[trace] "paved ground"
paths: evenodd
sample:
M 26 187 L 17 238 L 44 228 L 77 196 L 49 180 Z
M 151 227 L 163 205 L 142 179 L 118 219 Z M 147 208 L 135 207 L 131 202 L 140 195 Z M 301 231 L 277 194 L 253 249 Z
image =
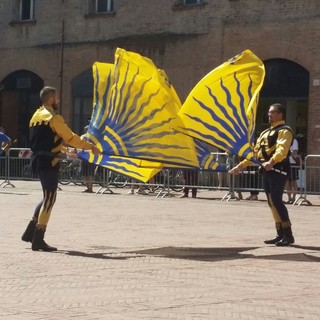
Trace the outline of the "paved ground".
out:
M 19 239 L 41 194 L 38 182 L 14 181 L 15 188 L 1 188 L 0 261 L 0 319 L 16 320 L 65 319 L 116 319 L 123 320 L 146 319 L 278 319 L 320 319 L 320 237 L 319 233 L 320 217 L 320 199 L 317 195 L 310 198 L 315 206 L 289 207 L 297 244 L 287 249 L 264 245 L 262 240 L 274 235 L 272 220 L 265 201 L 219 201 L 224 194 L 220 191 L 200 191 L 198 199 L 181 199 L 177 197 L 158 198 L 154 196 L 132 195 L 127 194 L 128 189 L 113 189 L 116 194 L 83 194 L 79 186 L 66 186 L 59 192 L 46 237 L 47 243 L 58 246 L 59 251 L 54 253 L 33 252 L 28 244 Z

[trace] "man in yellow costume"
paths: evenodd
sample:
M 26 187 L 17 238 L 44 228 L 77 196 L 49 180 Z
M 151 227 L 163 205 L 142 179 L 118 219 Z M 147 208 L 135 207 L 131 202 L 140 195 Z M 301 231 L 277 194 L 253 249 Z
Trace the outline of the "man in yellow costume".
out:
M 270 127 L 261 133 L 254 148 L 255 155 L 261 163 L 264 183 L 264 189 L 267 196 L 268 204 L 274 217 L 277 234 L 275 238 L 263 241 L 267 244 L 274 244 L 278 246 L 287 246 L 294 243 L 294 239 L 291 228 L 291 223 L 289 217 L 288 211 L 282 200 L 284 189 L 290 170 L 290 163 L 289 161 L 290 149 L 293 139 L 293 133 L 290 127 L 285 124 L 285 109 L 283 105 L 277 103 L 269 106 L 268 117 Z M 238 174 L 246 167 L 252 165 L 249 160 L 244 160 L 228 172 L 232 174 Z
M 100 154 L 100 150 L 94 145 L 82 139 L 71 130 L 65 122 L 62 116 L 56 113 L 60 101 L 56 88 L 46 86 L 40 91 L 40 98 L 43 105 L 37 109 L 30 121 L 30 137 L 31 149 L 33 153 L 32 164 L 32 168 L 37 174 L 40 180 L 43 192 L 43 198 L 36 208 L 33 217 L 22 236 L 22 240 L 28 242 L 32 242 L 32 251 L 55 251 L 58 249 L 48 245 L 44 240 L 44 236 L 53 206 L 55 202 L 58 184 L 59 166 L 59 156 L 64 149 L 63 142 L 73 147 L 78 148 L 91 150 L 95 154 Z

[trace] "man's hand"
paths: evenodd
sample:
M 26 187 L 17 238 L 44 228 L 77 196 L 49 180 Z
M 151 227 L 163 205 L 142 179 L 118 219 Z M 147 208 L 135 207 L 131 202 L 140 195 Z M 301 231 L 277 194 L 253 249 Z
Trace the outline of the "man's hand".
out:
M 262 167 L 267 171 L 269 171 L 273 169 L 273 165 L 269 160 L 268 162 L 264 162 L 262 163 Z
M 61 158 L 68 159 L 73 159 L 73 160 L 77 159 L 77 153 L 75 148 L 71 147 L 67 147 L 65 151 L 62 151 L 61 156 Z
M 242 168 L 238 163 L 238 165 L 234 167 L 230 170 L 228 172 L 233 175 L 237 175 L 241 173 L 242 169 Z
M 92 153 L 95 155 L 100 155 L 101 153 L 101 151 L 94 145 L 92 145 Z

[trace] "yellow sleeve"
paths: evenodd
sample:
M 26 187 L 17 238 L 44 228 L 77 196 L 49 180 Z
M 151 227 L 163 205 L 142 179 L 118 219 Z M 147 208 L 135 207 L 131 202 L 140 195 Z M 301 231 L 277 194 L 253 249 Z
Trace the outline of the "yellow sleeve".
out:
M 277 163 L 282 161 L 287 157 L 293 139 L 293 135 L 291 131 L 286 129 L 282 129 L 284 130 L 280 130 L 278 134 L 278 138 L 276 144 L 276 148 L 275 152 L 271 158 L 271 159 L 273 163 Z
M 239 163 L 243 169 L 244 168 L 245 168 L 249 166 L 252 166 L 257 165 L 255 163 L 249 160 L 245 159 Z
M 50 121 L 50 126 L 54 132 L 56 132 L 58 136 L 62 138 L 66 144 L 67 144 L 75 148 L 92 150 L 93 145 L 87 141 L 83 140 L 68 127 L 63 118 L 61 115 L 54 115 Z

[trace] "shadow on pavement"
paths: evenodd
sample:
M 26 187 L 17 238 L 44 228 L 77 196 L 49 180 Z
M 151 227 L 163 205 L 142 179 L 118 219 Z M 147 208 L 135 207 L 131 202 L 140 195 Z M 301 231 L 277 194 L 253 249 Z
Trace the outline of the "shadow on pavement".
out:
M 320 258 L 307 254 L 303 252 L 299 253 L 291 253 L 267 255 L 256 255 L 245 252 L 258 249 L 261 247 L 237 247 L 215 248 L 203 248 L 181 247 L 163 247 L 161 248 L 156 248 L 143 250 L 127 253 L 131 253 L 147 255 L 160 256 L 167 258 L 205 261 L 219 261 L 228 260 L 245 259 L 252 258 L 250 259 L 273 260 L 291 261 L 302 262 L 320 262 Z M 294 247 L 308 250 L 319 250 L 319 247 L 311 247 L 296 246 Z
M 290 246 L 296 248 L 301 249 L 315 251 L 320 251 L 320 246 L 305 246 L 293 244 Z
M 103 259 L 110 260 L 126 260 L 132 258 L 136 258 L 148 256 L 155 256 L 174 259 L 182 259 L 200 261 L 222 261 L 226 260 L 249 259 L 284 261 L 307 262 L 320 262 L 320 257 L 312 255 L 312 251 L 320 251 L 320 247 L 293 245 L 290 247 L 300 249 L 307 250 L 310 252 L 287 253 L 281 254 L 278 250 L 276 254 L 268 255 L 257 255 L 247 252 L 261 248 L 259 247 L 235 247 L 213 248 L 176 247 L 166 247 L 147 249 L 143 250 L 117 253 L 104 253 L 73 251 L 62 250 L 57 252 L 71 256 L 74 256 L 86 258 Z
M 62 253 L 67 255 L 80 257 L 89 258 L 101 259 L 118 260 L 126 260 L 130 258 L 137 258 L 137 256 L 136 255 L 132 256 L 118 256 L 114 255 L 114 256 L 107 253 L 90 253 L 78 251 L 57 251 L 57 253 Z
M 183 259 L 205 261 L 214 261 L 229 260 L 249 258 L 254 258 L 254 255 L 246 253 L 240 253 L 246 251 L 258 249 L 260 247 L 249 247 L 215 248 L 203 248 L 181 247 L 162 247 L 164 248 L 145 249 L 147 250 L 136 251 L 133 253 L 138 254 L 160 256 L 168 258 Z

